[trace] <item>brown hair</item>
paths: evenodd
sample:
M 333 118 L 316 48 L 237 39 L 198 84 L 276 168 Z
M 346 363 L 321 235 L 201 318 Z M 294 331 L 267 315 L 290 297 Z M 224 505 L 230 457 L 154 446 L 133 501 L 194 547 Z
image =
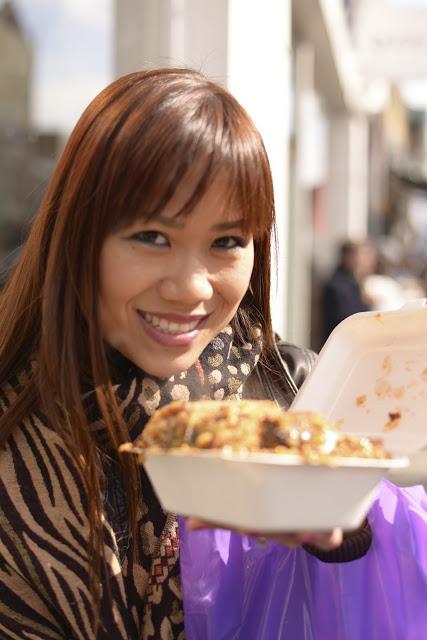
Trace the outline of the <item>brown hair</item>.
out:
M 274 204 L 270 169 L 261 137 L 246 112 L 226 90 L 194 71 L 179 69 L 159 69 L 129 74 L 115 81 L 99 94 L 85 110 L 70 137 L 51 181 L 17 265 L 2 294 L 0 301 L 0 381 L 5 381 L 15 372 L 32 369 L 15 402 L 0 418 L 0 442 L 4 442 L 11 430 L 33 411 L 42 410 L 49 422 L 68 443 L 88 488 L 89 543 L 97 559 L 93 567 L 92 588 L 98 599 L 103 543 L 101 518 L 99 462 L 82 402 L 82 391 L 88 383 L 96 389 L 96 396 L 113 448 L 129 439 L 128 430 L 115 401 L 97 315 L 100 249 L 107 234 L 137 218 L 153 216 L 163 208 L 186 173 L 196 166 L 200 168 L 194 193 L 179 215 L 189 213 L 219 173 L 227 178 L 229 200 L 238 206 L 249 230 L 253 231 L 256 257 L 249 290 L 234 321 L 236 331 L 245 332 L 248 323 L 259 323 L 264 333 L 266 349 L 271 345 L 272 334 L 269 304 L 270 274 L 270 237 L 274 222 Z M 121 459 L 128 494 L 131 531 L 135 532 L 136 509 L 140 494 L 138 470 L 131 455 Z

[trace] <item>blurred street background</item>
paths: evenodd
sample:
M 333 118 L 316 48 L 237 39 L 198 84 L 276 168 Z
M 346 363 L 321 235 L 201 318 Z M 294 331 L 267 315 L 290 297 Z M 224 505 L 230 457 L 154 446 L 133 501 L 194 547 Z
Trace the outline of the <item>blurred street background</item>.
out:
M 87 103 L 115 77 L 134 70 L 154 66 L 192 66 L 229 88 L 252 115 L 265 140 L 274 175 L 277 211 L 279 247 L 274 267 L 277 273 L 272 294 L 275 331 L 290 341 L 319 350 L 328 334 L 324 313 L 335 305 L 328 301 L 339 271 L 351 271 L 360 304 L 369 309 L 396 309 L 409 300 L 426 296 L 427 270 L 427 0 L 143 0 L 0 0 L 0 259 L 22 243 L 67 136 Z M 400 483 L 427 482 L 427 454 L 417 455 Z M 348 247 L 355 249 L 351 263 L 340 263 Z

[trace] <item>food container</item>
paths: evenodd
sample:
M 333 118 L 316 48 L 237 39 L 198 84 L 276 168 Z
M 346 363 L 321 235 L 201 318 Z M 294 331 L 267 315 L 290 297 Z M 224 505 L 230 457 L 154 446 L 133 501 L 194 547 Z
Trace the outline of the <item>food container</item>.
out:
M 381 439 L 386 449 L 395 457 L 411 455 L 427 446 L 427 299 L 412 301 L 400 309 L 386 312 L 366 312 L 356 314 L 344 320 L 333 332 L 323 347 L 313 371 L 303 384 L 292 405 L 292 410 L 301 411 L 309 410 L 318 412 L 329 422 L 336 424 L 342 431 L 360 437 L 367 436 Z
M 250 532 L 289 532 L 301 530 L 326 530 L 336 527 L 351 529 L 357 528 L 362 522 L 376 494 L 378 483 L 388 469 L 407 465 L 407 459 L 382 460 L 347 458 L 336 458 L 333 466 L 307 464 L 298 456 L 270 453 L 219 453 L 211 451 L 185 451 L 175 450 L 170 452 L 150 451 L 145 452 L 145 467 L 162 505 L 166 510 L 207 520 L 223 526 Z
M 335 458 L 332 466 L 309 464 L 300 457 L 271 453 L 221 453 L 210 451 L 191 451 L 147 452 L 145 466 L 164 508 L 243 530 L 262 532 L 312 530 L 324 530 L 339 526 L 345 529 L 353 529 L 360 525 L 375 497 L 380 480 L 391 470 L 402 469 L 408 465 L 408 456 L 427 446 L 427 300 L 412 301 L 399 310 L 383 312 L 368 312 L 356 314 L 343 321 L 333 332 L 324 346 L 314 368 L 297 395 L 291 409 L 297 411 L 313 411 L 322 415 L 327 422 L 334 423 L 344 432 L 359 437 L 380 438 L 392 457 L 388 459 Z

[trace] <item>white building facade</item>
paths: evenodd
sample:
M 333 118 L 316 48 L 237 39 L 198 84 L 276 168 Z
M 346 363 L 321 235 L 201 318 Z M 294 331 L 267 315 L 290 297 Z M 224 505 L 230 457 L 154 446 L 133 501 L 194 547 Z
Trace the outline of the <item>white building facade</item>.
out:
M 321 268 L 329 269 L 337 241 L 350 237 L 364 236 L 367 224 L 367 131 L 366 118 L 358 103 L 358 77 L 343 5 L 335 0 L 265 0 L 261 3 L 252 0 L 116 0 L 115 41 L 116 75 L 147 67 L 176 65 L 197 68 L 211 78 L 224 84 L 239 100 L 251 115 L 263 136 L 272 166 L 276 200 L 279 246 L 273 270 L 277 275 L 272 292 L 274 329 L 291 341 L 306 345 L 311 345 L 312 285 L 313 254 L 319 260 Z M 316 198 L 324 206 L 312 206 Z M 317 225 L 316 216 L 322 218 Z

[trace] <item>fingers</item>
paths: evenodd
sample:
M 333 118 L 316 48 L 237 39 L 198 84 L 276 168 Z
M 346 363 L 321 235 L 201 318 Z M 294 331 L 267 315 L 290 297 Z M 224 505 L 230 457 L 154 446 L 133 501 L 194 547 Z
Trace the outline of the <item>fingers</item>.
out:
M 296 548 L 302 545 L 299 539 L 298 534 L 286 534 L 284 535 L 276 536 L 272 536 L 269 538 L 280 543 L 290 548 Z
M 303 533 L 299 534 L 300 544 L 308 544 L 316 547 L 324 551 L 330 551 L 341 545 L 343 540 L 343 534 L 342 529 L 336 528 L 331 531 L 315 533 Z
M 332 532 L 328 534 L 324 534 L 317 543 L 317 546 L 324 551 L 329 551 L 334 549 L 341 545 L 343 541 L 343 533 L 341 529 L 335 528 Z
M 264 539 L 281 543 L 290 548 L 296 548 L 304 544 L 308 544 L 316 547 L 324 551 L 330 551 L 341 545 L 343 538 L 343 531 L 339 528 L 334 529 L 334 530 L 326 532 L 306 532 L 279 534 L 262 534 Z M 259 534 L 251 532 L 249 535 L 251 535 L 259 537 Z
M 186 520 L 186 524 L 187 528 L 189 531 L 202 529 L 208 527 L 215 528 L 215 525 L 212 523 L 207 523 L 206 521 L 193 517 L 188 517 Z
M 343 540 L 343 533 L 341 528 L 336 528 L 331 531 L 323 532 L 315 532 L 283 533 L 268 534 L 257 532 L 234 531 L 241 534 L 256 537 L 264 542 L 268 540 L 279 542 L 290 548 L 295 548 L 304 544 L 312 545 L 324 551 L 330 551 L 341 545 Z M 201 519 L 193 517 L 187 517 L 187 530 L 192 531 L 208 528 L 224 528 L 224 525 L 205 521 Z

